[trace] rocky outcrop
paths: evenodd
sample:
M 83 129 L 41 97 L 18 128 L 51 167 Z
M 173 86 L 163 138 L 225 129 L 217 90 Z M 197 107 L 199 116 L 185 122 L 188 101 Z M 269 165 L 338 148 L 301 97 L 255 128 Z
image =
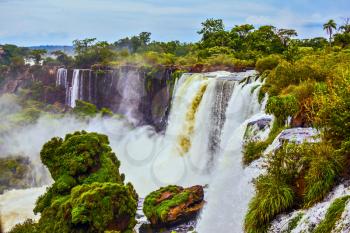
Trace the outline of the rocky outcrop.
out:
M 321 141 L 320 140 L 319 136 L 320 132 L 313 128 L 292 128 L 290 129 L 286 129 L 282 131 L 278 138 L 279 142 L 281 143 L 288 142 L 292 142 L 298 144 L 305 142 L 313 143 Z
M 151 193 L 145 198 L 143 208 L 143 212 L 150 222 L 155 228 L 165 226 L 171 226 L 185 222 L 190 220 L 195 217 L 202 208 L 205 202 L 204 199 L 204 194 L 203 187 L 199 185 L 187 188 L 185 188 L 178 186 L 169 186 L 161 188 Z
M 80 232 L 85 232 L 89 233 L 110 231 L 117 232 L 131 232 L 136 223 L 135 216 L 136 214 L 138 197 L 131 183 L 124 184 L 124 175 L 119 172 L 120 163 L 117 157 L 109 146 L 109 141 L 107 136 L 100 134 L 82 131 L 71 134 L 67 134 L 65 138 L 53 138 L 44 145 L 40 153 L 41 159 L 44 165 L 46 165 L 54 181 L 53 185 L 47 189 L 46 193 L 37 200 L 34 213 L 41 213 L 40 220 L 29 229 L 24 225 L 18 227 L 23 230 L 15 232 L 50 232 L 54 233 L 67 232 L 77 233 Z

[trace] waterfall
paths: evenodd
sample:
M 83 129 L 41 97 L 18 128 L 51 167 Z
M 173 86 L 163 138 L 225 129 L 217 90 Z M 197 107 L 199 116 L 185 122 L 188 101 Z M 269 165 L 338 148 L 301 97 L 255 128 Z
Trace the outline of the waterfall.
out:
M 213 172 L 213 177 L 209 183 L 209 189 L 207 192 L 207 199 L 210 200 L 203 210 L 198 224 L 197 231 L 203 233 L 216 232 L 243 232 L 243 226 L 244 216 L 247 210 L 248 204 L 254 193 L 254 188 L 251 181 L 261 173 L 260 167 L 255 163 L 245 169 L 242 165 L 242 145 L 244 133 L 248 122 L 265 117 L 263 106 L 258 103 L 257 93 L 260 89 L 255 87 L 261 84 L 259 80 L 247 84 L 242 83 L 234 87 L 233 92 L 226 110 L 226 120 L 223 127 L 219 151 L 217 164 Z
M 66 133 L 81 129 L 102 133 L 108 135 L 113 149 L 121 162 L 120 171 L 126 174 L 126 181 L 133 183 L 138 194 L 142 197 L 161 186 L 172 184 L 187 186 L 199 184 L 209 184 L 206 199 L 208 203 L 201 214 L 201 218 L 198 224 L 198 233 L 215 232 L 241 232 L 243 219 L 248 203 L 254 192 L 250 181 L 262 171 L 258 168 L 253 166 L 244 169 L 241 164 L 243 135 L 248 122 L 264 116 L 263 106 L 258 103 L 257 94 L 262 83 L 259 79 L 255 79 L 255 71 L 238 73 L 220 72 L 200 74 L 184 74 L 175 83 L 167 125 L 164 134 L 156 133 L 152 127 L 147 126 L 132 128 L 122 119 L 93 119 L 88 122 L 80 122 L 74 119 L 48 119 L 39 123 L 37 128 L 33 127 L 20 131 L 18 142 L 24 142 L 22 138 L 32 138 L 38 140 L 34 135 L 45 135 L 36 143 L 32 143 L 30 148 L 40 151 L 42 143 L 56 136 L 62 137 Z M 140 102 L 144 94 L 144 77 L 140 72 L 133 70 L 121 70 L 119 76 L 116 87 L 122 99 L 119 107 L 120 111 L 136 121 Z M 97 88 L 96 80 L 89 75 L 89 80 L 84 81 L 82 70 L 74 70 L 69 95 L 69 105 L 74 108 L 76 99 L 95 97 Z M 31 193 L 33 200 L 45 190 L 41 189 Z M 15 194 L 18 199 L 27 192 L 18 190 Z M 34 217 L 26 212 L 21 215 L 21 219 Z M 94 86 L 93 91 L 84 87 L 84 83 L 88 83 L 89 87 Z M 10 137 L 11 143 L 4 144 L 14 144 L 14 139 Z M 88 90 L 85 96 L 83 90 Z
M 73 74 L 72 80 L 72 84 L 70 88 L 69 99 L 69 106 L 73 108 L 76 106 L 76 100 L 79 100 L 81 96 L 82 88 L 81 76 L 80 73 L 81 73 L 79 69 L 74 69 Z
M 117 91 L 121 97 L 118 113 L 125 115 L 132 123 L 136 125 L 139 121 L 140 112 L 139 107 L 141 100 L 141 98 L 145 96 L 146 92 L 144 83 L 145 79 L 138 70 L 130 69 L 121 69 L 119 74 L 119 78 L 117 86 Z
M 56 82 L 56 86 L 62 86 L 66 88 L 67 88 L 68 83 L 67 80 L 67 69 L 63 68 L 59 68 L 57 71 Z

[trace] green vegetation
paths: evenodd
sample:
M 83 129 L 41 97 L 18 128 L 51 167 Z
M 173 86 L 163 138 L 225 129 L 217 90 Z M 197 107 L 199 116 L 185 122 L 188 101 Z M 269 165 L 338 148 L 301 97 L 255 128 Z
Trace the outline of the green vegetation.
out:
M 143 211 L 146 217 L 152 221 L 156 222 L 160 221 L 161 222 L 166 220 L 170 208 L 179 205 L 179 204 L 187 201 L 189 197 L 189 192 L 182 192 L 183 190 L 180 186 L 169 185 L 171 186 L 164 187 L 152 192 L 145 198 L 144 202 Z M 171 198 L 165 201 L 161 202 L 161 197 L 163 193 L 167 193 Z
M 346 196 L 344 197 L 338 198 L 332 202 L 332 203 L 328 209 L 324 220 L 321 221 L 321 222 L 316 228 L 313 232 L 316 233 L 330 233 L 335 226 L 336 223 L 340 218 L 350 197 L 350 196 Z
M 107 136 L 95 133 L 88 133 L 83 131 L 65 135 L 65 139 L 59 138 L 53 138 L 43 146 L 40 154 L 43 164 L 47 166 L 55 182 L 52 186 L 48 188 L 46 193 L 37 200 L 34 210 L 35 213 L 41 213 L 41 218 L 37 224 L 27 224 L 16 226 L 13 232 L 20 232 L 30 228 L 34 229 L 26 232 L 35 232 L 35 228 L 39 232 L 103 232 L 106 230 L 112 230 L 124 232 L 131 232 L 136 223 L 135 217 L 136 213 L 138 196 L 130 183 L 123 185 L 124 175 L 119 173 L 120 162 L 109 146 L 109 142 Z
M 228 30 L 222 19 L 206 19 L 198 32 L 202 39 L 196 43 L 182 43 L 178 41 L 160 42 L 151 40 L 151 33 L 145 32 L 110 43 L 92 38 L 74 41 L 76 57 L 70 57 L 61 51 L 54 51 L 55 58 L 45 58 L 45 51 L 22 48 L 12 45 L 0 45 L 0 85 L 23 74 L 29 77 L 35 74 L 41 74 L 54 66 L 62 66 L 80 68 L 92 68 L 100 75 L 105 75 L 105 69 L 126 65 L 134 65 L 147 67 L 147 76 L 152 76 L 158 67 L 169 66 L 177 70 L 168 82 L 173 83 L 180 73 L 189 71 L 226 70 L 241 69 L 254 67 L 265 81 L 259 92 L 259 101 L 268 93 L 267 112 L 274 115 L 276 119 L 269 136 L 265 141 L 248 141 L 244 146 L 243 164 L 247 165 L 261 156 L 263 152 L 284 127 L 287 119 L 291 117 L 291 126 L 310 126 L 318 128 L 322 135 L 322 142 L 303 145 L 285 144 L 275 153 L 268 156 L 267 173 L 255 180 L 256 195 L 251 202 L 245 221 L 246 232 L 266 232 L 271 220 L 281 213 L 296 208 L 308 208 L 323 199 L 339 179 L 350 176 L 346 165 L 350 160 L 350 63 L 350 31 L 349 20 L 338 27 L 331 19 L 322 26 L 330 38 L 295 39 L 297 32 L 292 29 L 279 29 L 270 25 L 263 25 L 257 28 L 250 24 L 236 25 Z M 35 210 L 43 215 L 37 225 L 29 221 L 15 228 L 17 232 L 51 231 L 56 232 L 79 232 L 113 230 L 116 225 L 108 225 L 109 220 L 121 217 L 112 215 L 107 206 L 128 216 L 126 230 L 131 229 L 134 223 L 136 195 L 131 185 L 123 185 L 123 175 L 119 173 L 119 162 L 108 146 L 108 139 L 103 135 L 78 132 L 63 139 L 55 138 L 46 144 L 41 153 L 42 161 L 49 169 L 55 182 L 38 201 Z M 63 113 L 64 109 L 50 100 L 49 96 L 60 92 L 59 88 L 42 81 L 30 79 L 23 89 L 16 91 L 23 111 L 14 111 L 2 122 L 0 133 L 10 130 L 15 126 L 35 122 L 43 112 Z M 145 200 L 144 212 L 149 219 L 164 220 L 171 208 L 186 200 L 189 195 L 185 192 L 179 192 L 177 186 L 169 186 L 151 193 Z M 77 100 L 77 106 L 71 112 L 82 119 L 98 115 L 107 116 L 113 114 L 107 109 L 98 110 L 95 105 Z M 337 218 L 345 200 L 334 203 L 334 210 L 330 209 L 325 221 L 320 224 L 318 232 L 329 231 L 334 225 L 333 219 Z M 160 203 L 156 202 L 162 192 L 168 192 L 173 197 Z M 299 215 L 290 223 L 289 230 L 293 229 L 301 217 Z M 36 64 L 30 67 L 24 63 L 27 58 L 33 58 Z M 93 206 L 88 206 L 85 194 L 91 196 Z M 116 200 L 124 202 L 128 208 L 119 206 Z M 184 147 L 188 147 L 188 141 L 182 140 Z M 151 82 L 147 82 L 147 88 L 151 89 Z
M 28 158 L 26 158 L 19 156 L 7 156 L 9 157 L 0 158 L 0 194 L 2 194 L 5 190 L 10 189 L 18 189 L 31 187 L 33 180 L 31 172 L 32 172 L 32 166 Z
M 294 199 L 294 193 L 292 188 L 288 184 L 284 183 L 282 179 L 278 179 L 277 177 L 267 176 L 262 176 L 257 179 L 255 183 L 257 192 L 255 197 L 251 201 L 249 205 L 249 209 L 246 215 L 245 220 L 245 231 L 248 233 L 253 233 L 266 232 L 270 221 L 273 220 L 276 215 L 292 207 Z
M 243 145 L 243 163 L 244 165 L 248 165 L 255 160 L 261 157 L 266 148 L 267 148 L 284 128 L 284 127 L 279 125 L 277 121 L 274 121 L 268 137 L 267 139 L 263 141 L 257 140 L 250 140 Z
M 286 121 L 289 115 L 290 116 L 294 116 L 298 111 L 299 105 L 297 99 L 292 95 L 287 95 L 283 96 L 273 96 L 269 98 L 267 104 L 266 108 L 266 112 L 272 114 L 276 117 L 276 121 L 277 121 L 279 125 L 283 125 Z
M 168 226 L 172 224 L 186 220 L 193 217 L 200 211 L 203 206 L 204 191 L 202 186 L 195 186 L 188 188 L 183 188 L 179 186 L 170 185 L 152 192 L 148 195 L 146 197 L 144 201 L 143 210 L 144 213 L 153 226 L 160 227 Z
M 270 221 L 277 215 L 288 210 L 293 206 L 308 207 L 324 198 L 334 185 L 336 177 L 339 176 L 343 168 L 343 156 L 337 154 L 329 143 L 321 142 L 323 143 L 316 143 L 296 145 L 292 143 L 285 143 L 275 154 L 271 154 L 268 158 L 267 174 L 259 177 L 255 182 L 256 189 L 257 193 L 250 203 L 248 212 L 245 219 L 245 228 L 247 232 L 266 232 Z
M 296 216 L 288 222 L 288 228 L 284 231 L 281 232 L 283 233 L 291 233 L 292 230 L 296 228 L 299 222 L 302 218 L 305 215 L 302 213 L 298 213 L 300 214 L 296 214 L 298 215 Z

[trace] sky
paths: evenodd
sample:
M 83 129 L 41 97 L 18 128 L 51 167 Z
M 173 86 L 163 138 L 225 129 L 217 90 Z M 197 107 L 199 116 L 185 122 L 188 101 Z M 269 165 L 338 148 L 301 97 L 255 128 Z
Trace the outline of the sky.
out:
M 223 19 L 227 30 L 236 25 L 249 23 L 257 26 L 269 24 L 281 28 L 292 28 L 297 30 L 300 38 L 308 38 L 326 35 L 321 26 L 330 19 L 334 19 L 338 23 L 342 23 L 344 17 L 350 17 L 350 7 L 349 0 L 217 0 L 101 0 L 0 0 L 0 44 L 10 43 L 22 46 L 47 45 L 71 45 L 74 39 L 96 38 L 100 41 L 114 42 L 123 37 L 135 35 L 143 31 L 152 32 L 152 40 L 164 41 L 179 40 L 185 42 L 199 41 L 200 37 L 197 33 L 201 26 L 201 22 L 208 18 L 218 18 Z

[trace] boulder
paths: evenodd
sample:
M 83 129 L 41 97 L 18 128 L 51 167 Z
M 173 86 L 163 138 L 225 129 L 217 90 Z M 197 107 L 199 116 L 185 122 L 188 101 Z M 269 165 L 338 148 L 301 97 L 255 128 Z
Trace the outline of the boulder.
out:
M 144 213 L 153 226 L 158 227 L 167 226 L 171 226 L 185 222 L 189 221 L 195 217 L 202 208 L 205 202 L 204 199 L 204 195 L 203 186 L 198 185 L 187 188 L 185 188 L 178 186 L 171 185 L 166 187 L 163 187 L 151 193 L 145 198 L 143 208 Z
M 79 233 L 84 232 L 88 233 L 109 231 L 126 232 L 131 232 L 136 224 L 135 216 L 137 208 L 138 196 L 130 183 L 124 184 L 124 175 L 119 172 L 120 163 L 116 156 L 109 145 L 109 141 L 106 135 L 82 131 L 67 135 L 64 139 L 56 137 L 52 139 L 44 145 L 40 153 L 41 159 L 43 163 L 49 170 L 54 181 L 53 185 L 47 189 L 46 193 L 39 197 L 33 212 L 41 214 L 39 222 L 30 226 L 32 230 L 28 230 L 26 225 L 20 225 L 16 228 L 24 231 L 13 231 L 10 233 L 21 232 L 44 232 L 59 233 L 66 232 Z M 33 231 L 34 227 L 37 231 Z

